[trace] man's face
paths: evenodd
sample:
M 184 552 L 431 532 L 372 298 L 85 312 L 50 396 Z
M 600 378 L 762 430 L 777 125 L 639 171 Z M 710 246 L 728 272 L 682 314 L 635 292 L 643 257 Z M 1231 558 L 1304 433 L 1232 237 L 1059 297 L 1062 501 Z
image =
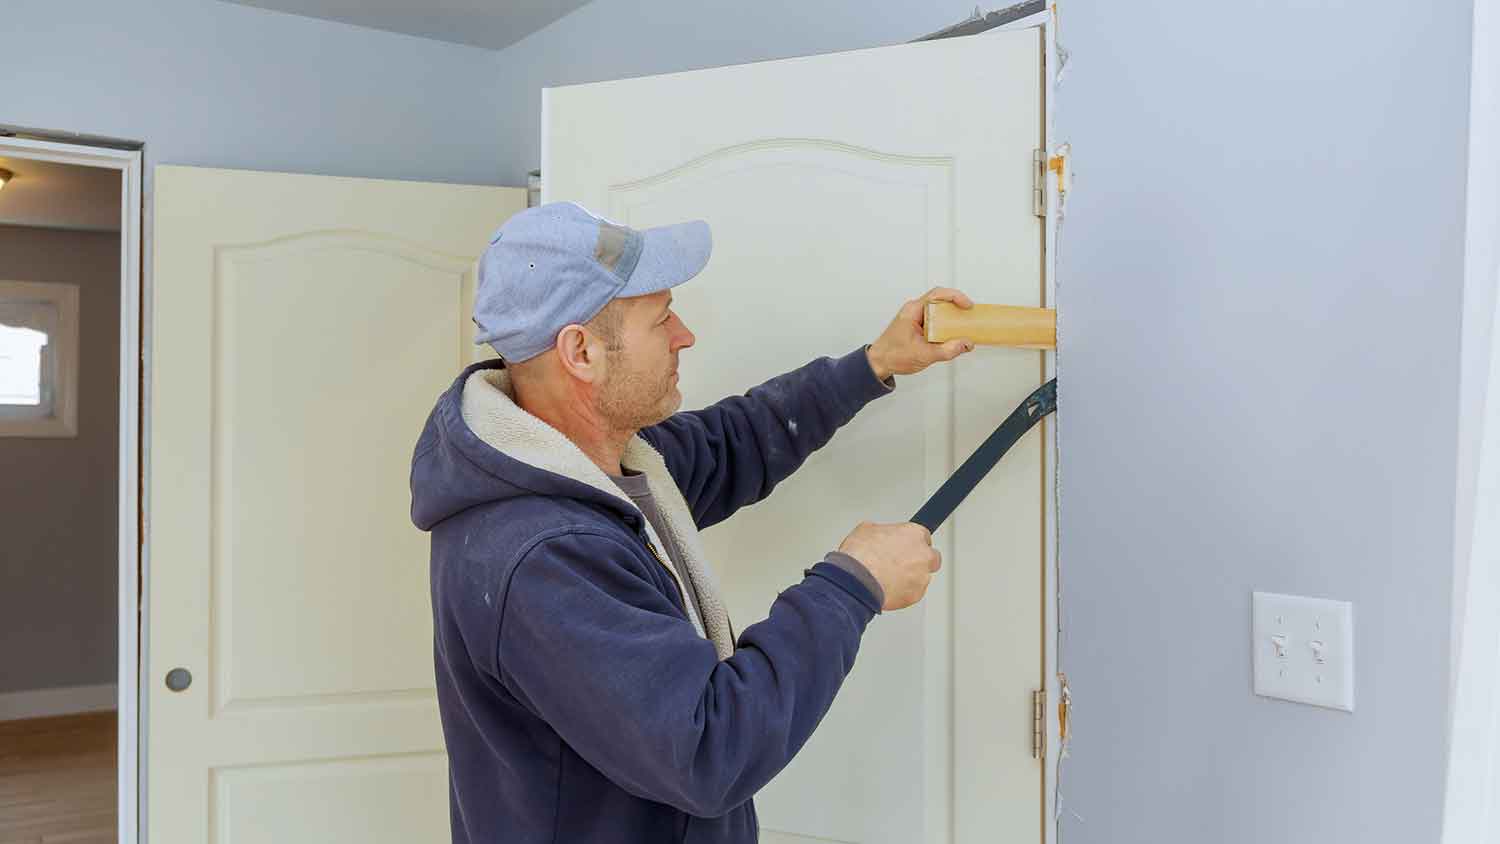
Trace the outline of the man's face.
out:
M 681 406 L 682 396 L 678 388 L 678 352 L 695 344 L 695 337 L 671 309 L 672 299 L 670 290 L 617 301 L 622 311 L 617 341 L 608 346 L 606 375 L 596 394 L 599 412 L 617 430 L 637 430 L 663 421 Z

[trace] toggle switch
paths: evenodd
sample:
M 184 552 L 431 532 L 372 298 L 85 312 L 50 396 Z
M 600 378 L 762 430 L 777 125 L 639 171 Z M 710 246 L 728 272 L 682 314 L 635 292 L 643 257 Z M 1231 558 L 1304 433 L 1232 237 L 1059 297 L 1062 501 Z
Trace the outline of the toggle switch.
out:
M 1257 695 L 1353 712 L 1354 706 L 1354 634 L 1352 605 L 1347 602 L 1271 593 L 1255 592 L 1252 597 L 1253 687 Z

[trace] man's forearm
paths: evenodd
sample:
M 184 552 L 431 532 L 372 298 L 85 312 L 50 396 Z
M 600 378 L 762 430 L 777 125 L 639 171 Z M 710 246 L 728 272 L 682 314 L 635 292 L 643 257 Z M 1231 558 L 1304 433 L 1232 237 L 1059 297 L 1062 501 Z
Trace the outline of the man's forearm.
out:
M 889 382 L 895 372 L 886 361 L 884 354 L 878 350 L 874 343 L 866 346 L 866 355 L 874 374 L 878 381 Z

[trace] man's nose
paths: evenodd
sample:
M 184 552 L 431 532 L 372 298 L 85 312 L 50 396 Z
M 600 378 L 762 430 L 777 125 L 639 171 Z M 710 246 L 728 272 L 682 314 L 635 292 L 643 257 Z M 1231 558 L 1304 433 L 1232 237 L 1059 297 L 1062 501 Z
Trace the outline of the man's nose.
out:
M 674 339 L 674 349 L 679 349 L 692 347 L 696 343 L 696 338 L 692 331 L 679 319 L 678 321 L 680 329 L 677 335 Z

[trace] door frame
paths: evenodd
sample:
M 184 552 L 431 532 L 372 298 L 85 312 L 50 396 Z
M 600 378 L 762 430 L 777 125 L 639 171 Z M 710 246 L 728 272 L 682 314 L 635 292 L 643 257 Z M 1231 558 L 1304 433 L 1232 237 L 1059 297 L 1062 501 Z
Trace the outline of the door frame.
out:
M 120 342 L 117 477 L 118 481 L 117 766 L 117 840 L 122 844 L 136 844 L 138 833 L 138 801 L 140 778 L 140 594 L 143 558 L 140 543 L 141 498 L 142 356 L 142 150 L 106 148 L 0 135 L 0 156 L 116 170 L 121 181 L 120 232 Z
M 1043 648 L 1045 703 L 1042 714 L 1044 743 L 1043 808 L 1043 844 L 1056 844 L 1059 838 L 1059 821 L 1062 808 L 1060 767 L 1067 754 L 1070 693 L 1061 664 L 1061 634 L 1064 621 L 1061 614 L 1060 507 L 1059 473 L 1060 447 L 1056 412 L 1044 420 L 1044 501 Z M 1057 268 L 1059 243 L 1070 163 L 1068 144 L 1057 139 L 1054 120 L 1058 89 L 1065 56 L 1058 39 L 1057 5 L 1051 3 L 1044 12 L 1027 19 L 1039 28 L 1043 46 L 1042 96 L 1043 104 L 1041 147 L 1049 158 L 1061 157 L 1063 167 L 1055 174 L 1045 170 L 1042 187 L 1044 199 L 1042 259 L 1044 306 L 1058 309 Z M 1044 355 L 1043 379 L 1058 378 L 1061 342 L 1056 349 Z M 1063 325 L 1059 311 L 1058 326 Z

